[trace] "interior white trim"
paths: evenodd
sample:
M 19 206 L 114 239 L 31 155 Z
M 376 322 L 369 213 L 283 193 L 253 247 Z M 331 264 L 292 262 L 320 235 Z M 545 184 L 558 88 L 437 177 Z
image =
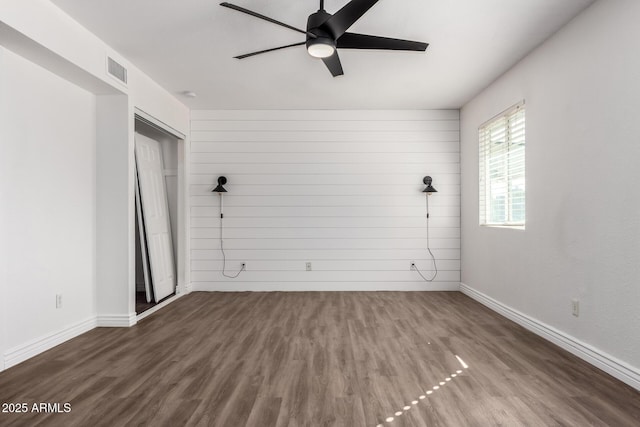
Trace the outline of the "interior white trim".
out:
M 69 340 L 93 329 L 97 326 L 97 318 L 93 316 L 65 328 L 59 331 L 42 336 L 8 350 L 3 356 L 3 361 L 4 369 L 7 369 Z
M 147 124 L 161 131 L 169 134 L 179 139 L 184 140 L 186 139 L 186 135 L 167 124 L 147 113 L 137 107 L 134 108 L 135 119 Z
M 640 391 L 640 371 L 608 354 L 581 341 L 569 335 L 505 305 L 498 301 L 476 290 L 461 282 L 460 291 L 464 294 L 538 335 L 555 344 L 636 389 Z
M 191 293 L 193 290 L 193 286 L 191 282 L 188 282 L 184 284 L 184 293 L 185 295 Z
M 129 327 L 134 326 L 137 322 L 137 318 L 135 312 L 124 315 L 115 314 L 109 315 L 97 315 L 97 327 Z

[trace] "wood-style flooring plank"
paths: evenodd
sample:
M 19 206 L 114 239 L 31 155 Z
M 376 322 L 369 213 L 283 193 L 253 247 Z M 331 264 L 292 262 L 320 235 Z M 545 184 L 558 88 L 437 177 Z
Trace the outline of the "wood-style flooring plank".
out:
M 313 293 L 191 293 L 127 329 L 97 328 L 0 374 L 0 403 L 70 403 L 71 413 L 30 412 L 18 414 L 0 413 L 0 426 L 97 426 L 316 427 L 534 426 L 640 426 L 640 393 L 457 292 L 317 292 Z

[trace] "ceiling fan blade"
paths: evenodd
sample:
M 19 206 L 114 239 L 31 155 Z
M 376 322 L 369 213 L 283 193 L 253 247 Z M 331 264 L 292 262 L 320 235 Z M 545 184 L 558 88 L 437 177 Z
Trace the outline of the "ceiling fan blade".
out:
M 227 2 L 221 2 L 220 5 L 255 17 L 264 20 L 284 27 L 307 35 L 313 38 L 317 37 L 316 35 L 306 31 L 289 25 L 273 19 L 255 12 Z
M 335 39 L 337 39 L 341 36 L 363 15 L 379 0 L 352 0 L 337 12 L 322 25 L 329 30 Z
M 334 77 L 340 76 L 344 74 L 340 60 L 336 50 L 333 55 L 322 59 L 324 63 Z
M 292 47 L 298 46 L 306 44 L 306 42 L 299 42 L 301 43 L 297 43 L 268 49 L 241 55 L 235 57 L 233 58 L 240 59 L 245 59 L 245 58 L 261 54 L 287 48 Z
M 349 49 L 367 49 L 390 50 L 419 51 L 424 51 L 428 48 L 428 43 L 406 40 L 361 34 L 353 33 L 345 33 L 336 41 L 336 45 L 338 48 Z

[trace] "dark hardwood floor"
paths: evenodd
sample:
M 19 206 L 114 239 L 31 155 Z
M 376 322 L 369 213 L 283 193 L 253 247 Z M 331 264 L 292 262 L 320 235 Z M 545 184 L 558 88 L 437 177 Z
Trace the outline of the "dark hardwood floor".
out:
M 28 403 L 29 413 L 12 414 L 0 413 L 0 426 L 114 426 L 137 425 L 253 427 L 356 426 L 640 426 L 640 393 L 456 292 L 366 292 L 320 293 L 191 293 L 128 329 L 95 329 L 0 374 L 0 403 Z M 34 402 L 70 404 L 69 413 L 30 413 Z

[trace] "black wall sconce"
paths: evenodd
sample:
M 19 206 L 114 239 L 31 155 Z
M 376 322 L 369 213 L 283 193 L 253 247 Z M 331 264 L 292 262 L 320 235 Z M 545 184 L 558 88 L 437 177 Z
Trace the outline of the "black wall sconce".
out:
M 228 191 L 222 186 L 225 185 L 227 182 L 227 178 L 223 176 L 220 176 L 217 181 L 218 185 L 212 190 L 212 192 L 225 193 Z
M 423 182 L 426 186 L 426 188 L 422 191 L 428 194 L 426 195 L 432 195 L 430 194 L 434 193 L 438 191 L 432 186 L 432 177 L 430 176 L 426 176 L 423 178 Z

